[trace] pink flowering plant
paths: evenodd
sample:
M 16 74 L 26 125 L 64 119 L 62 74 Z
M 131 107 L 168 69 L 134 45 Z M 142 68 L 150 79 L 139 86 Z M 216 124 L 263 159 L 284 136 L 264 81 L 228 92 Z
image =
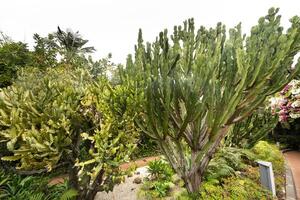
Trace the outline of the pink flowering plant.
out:
M 273 115 L 278 114 L 279 116 L 279 121 L 284 123 L 285 122 L 293 122 L 294 120 L 295 119 L 300 117 L 300 80 L 292 80 L 289 84 L 285 86 L 283 90 L 275 95 L 274 97 L 270 98 L 270 104 L 271 110 Z

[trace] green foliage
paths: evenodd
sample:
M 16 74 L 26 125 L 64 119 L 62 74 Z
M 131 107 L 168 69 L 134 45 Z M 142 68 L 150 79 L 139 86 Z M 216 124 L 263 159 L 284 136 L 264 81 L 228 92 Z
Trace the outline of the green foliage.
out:
M 285 182 L 285 173 L 284 158 L 281 152 L 276 145 L 268 143 L 269 142 L 264 141 L 260 141 L 254 146 L 252 150 L 256 156 L 257 160 L 261 160 L 271 162 L 272 164 L 275 177 L 276 194 L 279 195 L 282 193 L 281 188 L 284 186 Z
M 21 74 L 16 82 L 12 86 L 1 91 L 0 98 L 0 125 L 4 127 L 0 134 L 7 145 L 7 149 L 14 155 L 0 158 L 6 161 L 17 161 L 17 169 L 26 170 L 35 170 L 39 169 L 50 171 L 61 165 L 69 166 L 70 186 L 79 192 L 79 199 L 93 199 L 98 190 L 111 190 L 115 184 L 120 182 L 123 178 L 124 173 L 119 170 L 119 164 L 128 160 L 135 146 L 138 130 L 134 123 L 136 103 L 135 94 L 129 87 L 123 86 L 111 87 L 107 81 L 102 79 L 98 82 L 94 82 L 88 72 L 82 69 L 67 69 L 59 67 L 44 70 L 32 69 Z
M 55 40 L 55 36 L 52 34 L 50 34 L 46 37 L 42 37 L 38 34 L 34 34 L 33 38 L 35 42 L 34 50 L 31 55 L 31 61 L 30 65 L 32 66 L 41 68 L 54 67 L 58 65 L 57 57 L 59 48 Z
M 139 193 L 140 198 L 145 199 L 153 199 L 165 197 L 169 195 L 170 195 L 170 191 L 173 186 L 174 188 L 174 184 L 170 181 L 162 180 L 158 180 L 154 181 L 146 181 L 143 185 Z
M 151 199 L 156 198 L 165 197 L 170 194 L 169 193 L 171 189 L 175 186 L 173 182 L 172 184 L 174 174 L 173 170 L 170 165 L 166 162 L 162 160 L 153 160 L 155 161 L 151 161 L 148 165 L 148 170 L 150 174 L 149 179 L 150 180 L 145 181 L 141 189 L 139 194 L 142 198 Z
M 272 199 L 272 197 L 270 193 L 259 185 L 259 184 L 250 179 L 246 178 L 232 178 L 225 180 L 223 186 L 223 190 L 227 192 L 228 194 L 227 200 L 228 199 L 234 199 L 238 200 L 247 199 L 252 200 L 261 199 L 259 200 L 268 199 Z
M 284 169 L 284 161 L 282 153 L 280 151 L 276 145 L 268 143 L 269 142 L 264 141 L 260 141 L 254 146 L 252 150 L 258 159 L 264 160 L 265 161 L 272 162 L 274 169 L 277 170 L 283 171 Z
M 91 53 L 95 51 L 94 47 L 83 47 L 87 44 L 88 40 L 83 39 L 79 32 L 72 32 L 74 31 L 67 29 L 66 31 L 62 31 L 59 26 L 55 36 L 60 46 L 60 54 L 64 57 L 64 61 L 67 65 L 71 64 L 75 64 L 83 55 L 87 53 Z
M 252 200 L 258 200 L 256 199 L 265 200 L 269 200 L 273 199 L 271 194 L 266 190 L 261 187 L 258 183 L 252 180 L 247 178 L 237 177 L 230 177 L 223 180 L 222 185 L 217 184 L 210 182 L 206 182 L 202 185 L 198 195 L 194 194 L 194 196 L 184 192 L 176 199 L 181 200 L 193 200 L 197 199 L 202 200 L 202 199 L 211 200 L 220 200 L 218 199 L 227 200 L 245 200 L 243 199 Z
M 243 148 L 251 148 L 259 141 L 265 138 L 276 126 L 278 122 L 278 117 L 272 115 L 269 109 L 261 108 L 259 108 L 252 114 L 244 120 L 235 124 L 232 128 L 225 140 L 225 145 L 228 146 Z
M 152 138 L 143 133 L 141 133 L 137 144 L 137 147 L 131 156 L 133 160 L 134 159 L 137 159 L 146 157 L 153 156 L 161 155 L 161 153 L 157 144 L 155 140 L 151 139 Z
M 128 73 L 144 79 L 139 85 L 144 88 L 145 97 L 143 104 L 142 117 L 137 122 L 143 131 L 156 141 L 173 168 L 184 181 L 189 192 L 197 191 L 201 183 L 201 179 L 210 160 L 232 125 L 248 117 L 268 96 L 278 91 L 298 73 L 300 63 L 295 64 L 296 70 L 292 71 L 291 67 L 294 57 L 300 51 L 300 19 L 296 16 L 291 19 L 292 26 L 285 32 L 280 25 L 280 17 L 277 9 L 271 8 L 266 16 L 259 19 L 258 24 L 252 28 L 251 33 L 248 37 L 242 35 L 241 24 L 229 30 L 229 34 L 227 38 L 225 26 L 220 23 L 214 28 L 207 29 L 203 26 L 196 30 L 192 19 L 185 21 L 183 26 L 175 26 L 173 34 L 169 37 L 167 30 L 160 33 L 155 42 L 144 45 L 141 30 L 139 34 L 134 63 L 129 56 L 128 63 Z
M 72 140 L 71 137 L 78 122 L 83 118 L 79 112 L 80 101 L 84 93 L 85 86 L 88 78 L 83 72 L 77 71 L 72 74 L 62 69 L 49 69 L 46 73 L 36 69 L 31 69 L 22 74 L 13 86 L 1 91 L 0 108 L 1 108 L 0 125 L 6 128 L 0 132 L 0 134 L 7 142 L 7 149 L 15 154 L 14 156 L 1 158 L 9 161 L 20 160 L 20 164 L 17 168 L 26 170 L 46 168 L 50 171 L 60 160 L 62 157 L 67 158 L 72 150 L 71 144 Z
M 29 176 L 25 177 L 20 175 L 7 173 L 1 170 L 0 173 L 0 199 L 13 200 L 27 199 L 30 200 L 55 200 L 59 199 L 63 200 L 67 199 L 71 200 L 77 195 L 77 191 L 71 190 L 73 189 L 68 189 L 68 185 L 66 181 L 66 183 L 50 186 L 48 185 L 49 177 L 41 176 Z
M 222 147 L 215 155 L 215 156 L 210 162 L 204 177 L 206 181 L 219 183 L 217 182 L 221 181 L 223 178 L 227 178 L 233 176 L 234 176 L 239 172 L 244 171 L 251 166 L 256 166 L 256 160 L 258 159 L 254 152 L 250 150 L 246 149 L 242 149 L 230 147 Z
M 22 68 L 27 65 L 30 61 L 30 56 L 29 51 L 26 44 L 20 42 L 4 41 L 6 42 L 0 43 L 0 88 L 6 87 L 12 84 L 13 80 L 16 78 L 18 69 Z
M 65 191 L 60 198 L 60 200 L 71 200 L 75 198 L 77 195 L 78 197 L 78 193 L 77 191 L 73 189 L 68 189 L 70 190 Z
M 154 180 L 163 180 L 170 181 L 174 173 L 173 170 L 169 164 L 162 160 L 155 160 L 150 162 L 149 162 L 148 166 L 148 170 L 151 176 L 151 179 Z

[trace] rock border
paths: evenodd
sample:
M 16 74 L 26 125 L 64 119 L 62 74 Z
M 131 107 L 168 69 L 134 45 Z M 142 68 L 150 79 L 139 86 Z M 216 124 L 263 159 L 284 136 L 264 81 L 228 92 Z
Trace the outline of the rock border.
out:
M 297 200 L 297 196 L 296 191 L 294 180 L 292 172 L 287 160 L 285 160 L 286 177 L 286 200 Z M 281 151 L 284 153 L 292 150 L 290 150 L 290 149 L 286 149 Z

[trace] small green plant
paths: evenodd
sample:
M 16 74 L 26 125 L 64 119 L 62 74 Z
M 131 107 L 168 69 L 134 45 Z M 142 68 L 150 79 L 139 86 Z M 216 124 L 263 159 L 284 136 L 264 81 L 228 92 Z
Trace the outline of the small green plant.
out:
M 273 166 L 275 171 L 282 171 L 284 168 L 284 161 L 282 153 L 280 151 L 276 145 L 268 143 L 269 142 L 264 141 L 260 141 L 254 146 L 252 150 L 256 155 L 257 159 L 260 159 L 265 161 L 272 162 Z
M 143 187 L 141 188 L 140 195 L 144 198 L 149 199 L 165 197 L 168 195 L 172 187 L 176 186 L 175 185 L 172 181 L 173 181 L 172 178 L 174 174 L 174 172 L 170 165 L 165 161 L 163 160 L 154 160 L 149 163 L 148 170 L 150 174 L 149 179 L 148 181 L 145 181 Z
M 166 162 L 162 160 L 154 160 L 149 163 L 148 170 L 150 174 L 150 178 L 153 180 L 165 180 L 170 181 L 172 177 L 173 173 L 174 174 L 173 170 L 170 165 Z
M 209 200 L 245 200 L 243 199 L 252 200 L 258 200 L 256 199 L 263 200 L 272 199 L 271 194 L 260 186 L 257 182 L 245 177 L 230 177 L 222 180 L 222 184 L 215 183 L 211 182 L 204 182 L 200 189 L 198 194 L 193 194 L 193 195 L 186 193 L 188 192 L 184 192 L 176 199 L 181 200 L 204 200 L 202 199 Z
M 244 170 L 247 166 L 247 164 L 254 165 L 255 165 L 255 161 L 254 163 L 255 158 L 254 154 L 250 151 L 249 150 L 230 147 L 223 147 L 223 148 L 219 150 L 209 164 L 208 168 L 205 175 L 205 180 L 210 181 L 215 180 L 213 181 L 217 181 L 223 178 L 224 178 L 235 175 L 236 171 L 240 171 Z
M 167 194 L 169 190 L 170 189 L 172 184 L 171 182 L 163 181 L 158 181 L 153 184 L 154 190 L 158 197 L 163 197 L 167 196 Z
M 230 199 L 243 200 L 241 199 L 254 200 L 259 199 L 261 200 L 272 199 L 271 196 L 270 192 L 267 191 L 267 190 L 260 186 L 260 184 L 248 178 L 242 177 L 231 177 L 225 180 L 224 181 L 223 186 L 224 194 L 225 194 L 229 195 L 224 199 Z
M 171 181 L 161 180 L 148 180 L 150 181 L 145 181 L 144 184 L 138 194 L 141 198 L 146 199 L 144 198 L 149 199 L 165 197 L 169 195 L 170 195 L 170 190 L 175 186 Z
M 48 176 L 22 176 L 20 175 L 7 173 L 0 169 L 0 199 L 11 200 L 18 200 L 22 199 L 35 200 L 73 200 L 79 193 L 75 190 L 69 188 L 67 181 L 63 183 L 55 185 L 50 186 L 48 184 L 50 177 Z

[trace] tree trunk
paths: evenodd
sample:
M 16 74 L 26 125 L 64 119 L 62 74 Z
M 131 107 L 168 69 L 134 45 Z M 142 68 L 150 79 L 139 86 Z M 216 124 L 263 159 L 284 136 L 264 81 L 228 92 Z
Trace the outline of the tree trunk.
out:
M 99 190 L 99 188 L 103 181 L 104 177 L 105 170 L 103 169 L 101 169 L 96 178 L 91 186 L 90 191 L 89 190 L 85 199 L 88 200 L 94 200 L 94 199 L 96 195 Z
M 188 176 L 184 182 L 185 182 L 187 191 L 189 192 L 187 193 L 194 193 L 198 192 L 202 182 L 202 174 L 198 171 L 194 173 L 193 173 L 189 176 Z
M 206 152 L 203 157 L 198 164 L 196 160 L 197 155 L 203 153 L 203 150 L 195 150 L 191 152 L 191 167 L 187 174 L 183 179 L 186 185 L 186 189 L 187 189 L 189 193 L 194 193 L 198 192 L 202 183 L 202 179 L 210 161 L 220 145 L 221 142 L 227 133 L 229 128 L 229 126 L 227 126 L 223 128 L 213 137 L 211 139 L 212 142 L 208 142 L 208 147 Z

